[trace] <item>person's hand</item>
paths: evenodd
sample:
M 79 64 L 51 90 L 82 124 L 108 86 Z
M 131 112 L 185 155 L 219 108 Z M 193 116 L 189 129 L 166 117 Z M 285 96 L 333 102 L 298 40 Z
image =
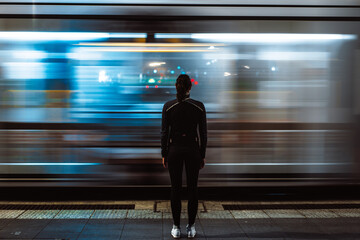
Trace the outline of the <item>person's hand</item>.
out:
M 200 166 L 200 169 L 204 168 L 205 164 L 205 159 L 206 158 L 202 159 Z
M 163 167 L 165 168 L 169 167 L 167 165 L 167 162 L 163 156 L 162 161 Z

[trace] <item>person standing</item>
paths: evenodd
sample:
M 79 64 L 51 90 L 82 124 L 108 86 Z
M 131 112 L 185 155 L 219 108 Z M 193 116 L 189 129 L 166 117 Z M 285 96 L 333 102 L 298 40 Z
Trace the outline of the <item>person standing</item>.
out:
M 183 166 L 185 165 L 188 195 L 188 222 L 186 229 L 188 238 L 192 238 L 196 236 L 195 224 L 195 220 L 198 208 L 198 189 L 197 189 L 199 170 L 205 166 L 205 156 L 207 141 L 207 125 L 205 105 L 201 102 L 190 98 L 190 92 L 192 85 L 189 75 L 182 74 L 178 76 L 175 84 L 177 92 L 176 99 L 166 102 L 163 107 L 162 114 L 161 139 L 161 145 L 162 163 L 165 168 L 168 168 L 171 182 L 171 206 L 173 221 L 173 227 L 171 231 L 172 238 L 180 238 L 181 195 Z

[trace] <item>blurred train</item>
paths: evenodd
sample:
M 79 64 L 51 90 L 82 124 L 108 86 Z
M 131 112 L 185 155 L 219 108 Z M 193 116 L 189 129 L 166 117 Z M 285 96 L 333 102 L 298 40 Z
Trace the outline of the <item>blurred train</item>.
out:
M 160 143 L 161 110 L 164 102 L 175 98 L 175 80 L 180 73 L 190 74 L 193 84 L 190 97 L 204 102 L 208 119 L 208 144 L 205 168 L 200 171 L 199 186 L 284 186 L 355 183 L 360 181 L 359 128 L 360 99 L 358 95 L 360 84 L 360 3 L 351 0 L 335 3 L 329 0 L 305 1 L 278 0 L 269 2 L 240 0 L 208 1 L 146 1 L 107 0 L 103 1 L 5 0 L 0 2 L 0 186 L 169 186 L 168 172 L 161 166 Z

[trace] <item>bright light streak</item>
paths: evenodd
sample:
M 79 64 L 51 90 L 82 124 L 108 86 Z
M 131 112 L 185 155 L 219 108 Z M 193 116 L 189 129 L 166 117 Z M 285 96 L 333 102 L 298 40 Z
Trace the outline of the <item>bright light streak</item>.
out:
M 311 163 L 207 163 L 207 165 L 218 166 L 305 166 L 309 165 L 314 166 L 319 166 L 338 165 L 348 165 L 352 163 L 313 163 L 309 162 Z
M 149 64 L 150 67 L 154 67 L 159 66 L 166 64 L 166 62 L 153 62 Z
M 40 51 L 12 51 L 12 55 L 14 58 L 25 59 L 43 59 L 47 56 L 46 52 Z
M 164 33 L 166 34 L 160 33 L 156 33 L 155 36 L 155 38 L 159 38 L 157 39 L 164 38 L 166 39 L 171 38 L 192 38 L 192 35 L 194 34 L 170 34 Z
M 261 33 L 257 34 L 229 33 L 220 33 L 216 34 L 208 33 L 203 34 L 155 34 L 155 38 L 185 38 L 211 40 L 223 42 L 268 42 L 272 43 L 277 42 L 292 42 L 315 41 L 338 40 L 353 40 L 357 38 L 356 35 L 344 34 L 281 34 L 265 34 Z
M 147 35 L 144 33 L 110 33 L 88 32 L 30 32 L 26 31 L 22 32 L 2 31 L 0 33 L 0 40 L 21 41 L 63 41 L 92 40 L 114 38 L 146 38 Z
M 230 76 L 232 74 L 228 72 L 226 72 L 225 71 L 224 76 Z
M 247 66 L 243 66 L 245 67 L 243 68 L 250 69 L 250 67 L 246 65 Z
M 331 57 L 329 52 L 260 52 L 256 55 L 256 59 L 261 60 L 275 60 L 282 61 L 301 60 L 322 61 L 327 60 Z
M 109 37 L 112 38 L 146 38 L 147 36 L 147 34 L 145 33 L 109 33 Z
M 98 165 L 102 165 L 102 163 L 56 163 L 58 162 L 54 163 L 55 162 L 51 163 L 47 162 L 42 163 L 38 163 L 34 162 L 36 163 L 0 163 L 0 165 L 7 166 L 81 166 Z
M 215 46 L 225 46 L 225 44 L 219 43 L 149 43 L 131 42 L 125 43 L 127 42 L 86 42 L 82 43 L 75 44 L 73 45 L 84 46 L 92 46 L 113 47 L 208 47 L 208 49 L 215 49 L 214 45 Z

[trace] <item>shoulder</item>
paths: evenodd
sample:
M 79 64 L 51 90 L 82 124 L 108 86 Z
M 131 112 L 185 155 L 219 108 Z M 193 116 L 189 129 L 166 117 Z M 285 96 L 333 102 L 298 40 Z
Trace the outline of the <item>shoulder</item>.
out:
M 200 101 L 190 98 L 189 98 L 185 101 L 191 104 L 196 107 L 202 111 L 205 111 L 205 107 L 203 103 Z
M 177 99 L 173 99 L 173 100 L 168 101 L 164 104 L 163 109 L 163 111 L 167 111 L 173 107 L 174 106 L 178 104 L 178 103 Z

